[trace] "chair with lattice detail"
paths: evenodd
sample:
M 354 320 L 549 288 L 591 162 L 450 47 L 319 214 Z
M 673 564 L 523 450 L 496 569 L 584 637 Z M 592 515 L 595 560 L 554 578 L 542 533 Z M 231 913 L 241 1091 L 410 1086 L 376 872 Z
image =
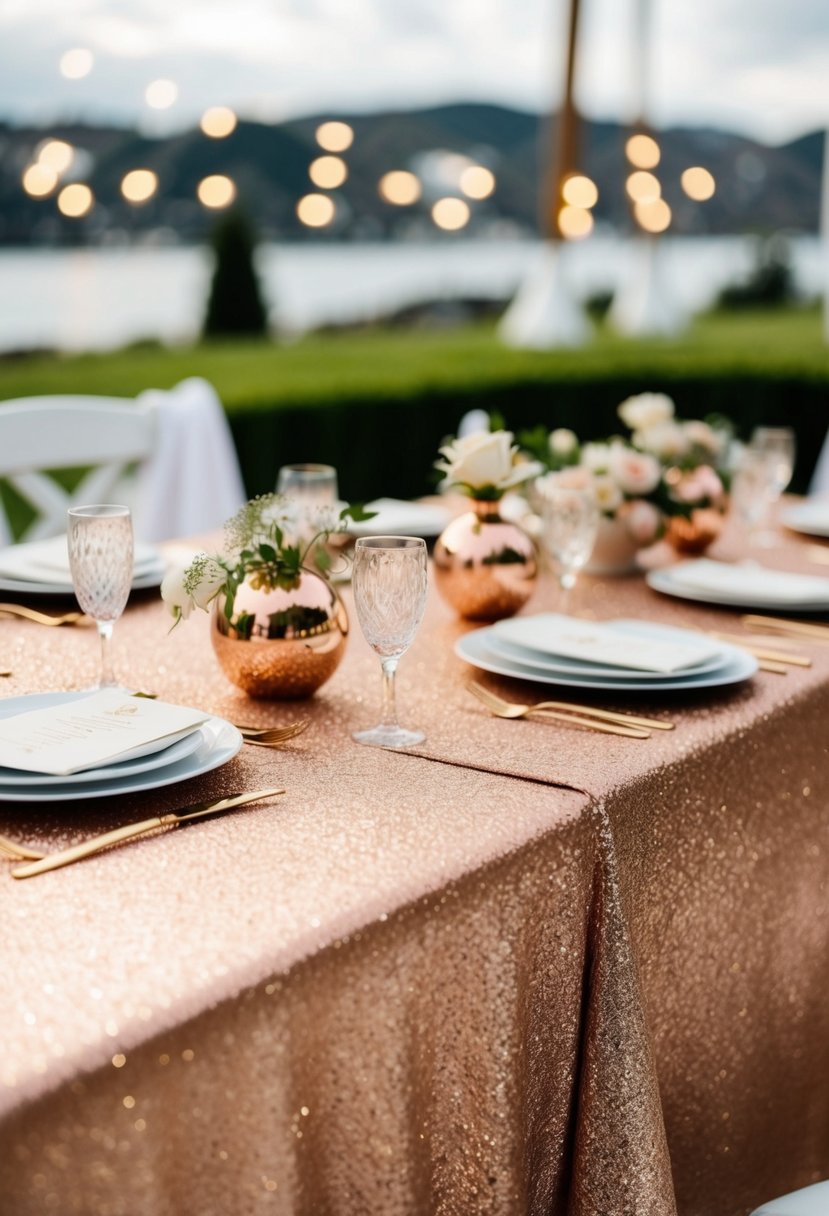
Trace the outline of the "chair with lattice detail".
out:
M 156 414 L 154 409 L 123 398 L 71 396 L 17 398 L 0 405 L 0 476 L 34 511 L 36 516 L 19 539 L 39 540 L 65 532 L 67 508 L 75 504 L 113 501 L 113 493 L 122 498 L 125 477 L 130 467 L 149 458 L 155 443 Z M 69 469 L 87 470 L 71 491 L 66 489 L 48 473 Z M 0 501 L 0 531 L 11 532 Z

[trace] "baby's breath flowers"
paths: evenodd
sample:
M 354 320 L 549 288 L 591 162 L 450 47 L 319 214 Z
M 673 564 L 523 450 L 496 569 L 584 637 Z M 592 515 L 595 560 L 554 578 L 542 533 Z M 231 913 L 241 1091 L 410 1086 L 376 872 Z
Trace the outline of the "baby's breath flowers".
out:
M 232 619 L 237 589 L 246 579 L 255 590 L 294 589 L 299 585 L 302 569 L 311 560 L 321 572 L 328 566 L 328 556 L 323 545 L 333 531 L 347 532 L 349 521 L 357 522 L 373 517 L 357 505 L 347 505 L 339 511 L 326 507 L 313 514 L 311 524 L 314 530 L 308 541 L 299 540 L 300 525 L 296 504 L 289 498 L 273 493 L 252 498 L 225 525 L 225 554 L 198 553 L 185 568 L 170 571 L 162 582 L 161 595 L 174 618 L 174 625 L 189 616 L 194 607 L 206 610 L 217 597 L 224 596 L 222 611 L 228 620 Z

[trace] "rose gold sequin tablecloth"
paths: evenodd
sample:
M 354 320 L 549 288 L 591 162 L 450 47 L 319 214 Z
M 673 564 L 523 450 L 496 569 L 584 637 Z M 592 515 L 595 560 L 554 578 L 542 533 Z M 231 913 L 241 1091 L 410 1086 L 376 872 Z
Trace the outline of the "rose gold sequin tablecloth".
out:
M 674 717 L 678 730 L 638 742 L 541 722 L 492 720 L 463 689 L 468 669 L 451 652 L 462 626 L 432 596 L 426 620 L 399 677 L 402 716 L 429 734 L 418 755 L 387 753 L 354 745 L 348 731 L 373 719 L 379 690 L 377 662 L 355 630 L 342 668 L 314 700 L 302 706 L 250 702 L 226 683 L 215 665 L 201 615 L 169 635 L 161 607 L 150 598 L 132 604 L 115 635 L 123 679 L 237 720 L 281 723 L 308 712 L 310 730 L 281 751 L 246 748 L 224 769 L 168 790 L 82 804 L 0 805 L 0 832 L 51 849 L 126 821 L 246 787 L 285 785 L 282 799 L 153 837 L 26 883 L 0 877 L 2 945 L 0 1092 L 0 1215 L 52 1212 L 102 1216 L 238 1216 L 267 1210 L 299 1216 L 494 1213 L 605 1216 L 736 1216 L 774 1195 L 829 1174 L 829 914 L 826 891 L 829 647 L 807 647 L 815 666 L 783 677 L 762 674 L 739 689 L 612 702 Z M 7 695 L 84 684 L 95 672 L 96 638 L 88 632 L 0 620 L 0 659 L 16 673 L 3 686 Z M 636 579 L 584 581 L 580 606 L 600 617 L 640 615 L 706 627 L 734 626 L 735 614 L 657 597 Z M 492 686 L 520 698 L 539 690 L 492 679 Z M 770 560 L 798 566 L 792 544 Z M 546 607 L 543 587 L 529 610 Z

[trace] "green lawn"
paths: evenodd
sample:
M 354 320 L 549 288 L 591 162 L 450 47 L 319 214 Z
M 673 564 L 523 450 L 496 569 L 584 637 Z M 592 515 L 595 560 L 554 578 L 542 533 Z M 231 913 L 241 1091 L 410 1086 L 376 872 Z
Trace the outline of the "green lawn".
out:
M 0 400 L 42 393 L 94 393 L 133 396 L 146 387 L 169 387 L 188 375 L 202 375 L 213 383 L 227 408 L 318 403 L 344 398 L 413 396 L 422 392 L 462 390 L 543 380 L 564 381 L 645 375 L 656 388 L 660 377 L 745 373 L 826 377 L 829 372 L 829 348 L 822 344 L 818 309 L 707 315 L 696 320 L 690 330 L 679 339 L 631 341 L 601 331 L 594 343 L 580 350 L 541 352 L 509 350 L 500 344 L 492 327 L 485 324 L 446 331 L 384 330 L 312 336 L 288 347 L 242 340 L 183 348 L 147 346 L 94 355 L 41 355 L 0 359 Z

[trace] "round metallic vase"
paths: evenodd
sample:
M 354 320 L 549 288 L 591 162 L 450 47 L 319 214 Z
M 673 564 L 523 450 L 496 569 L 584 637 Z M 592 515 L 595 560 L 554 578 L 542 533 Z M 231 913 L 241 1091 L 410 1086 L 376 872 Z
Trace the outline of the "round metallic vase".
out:
M 433 557 L 434 580 L 440 594 L 465 619 L 492 621 L 511 616 L 520 610 L 531 596 L 539 572 L 535 543 L 519 525 L 504 521 L 499 514 L 497 502 L 472 500 L 472 510 L 453 520 L 436 541 Z
M 233 623 L 224 616 L 219 596 L 212 618 L 211 640 L 220 665 L 226 677 L 252 697 L 274 699 L 298 699 L 310 696 L 334 674 L 344 653 L 348 631 L 348 616 L 338 593 L 325 577 L 313 570 L 302 570 L 297 587 L 292 589 L 256 590 L 247 581 L 239 587 L 235 598 Z

